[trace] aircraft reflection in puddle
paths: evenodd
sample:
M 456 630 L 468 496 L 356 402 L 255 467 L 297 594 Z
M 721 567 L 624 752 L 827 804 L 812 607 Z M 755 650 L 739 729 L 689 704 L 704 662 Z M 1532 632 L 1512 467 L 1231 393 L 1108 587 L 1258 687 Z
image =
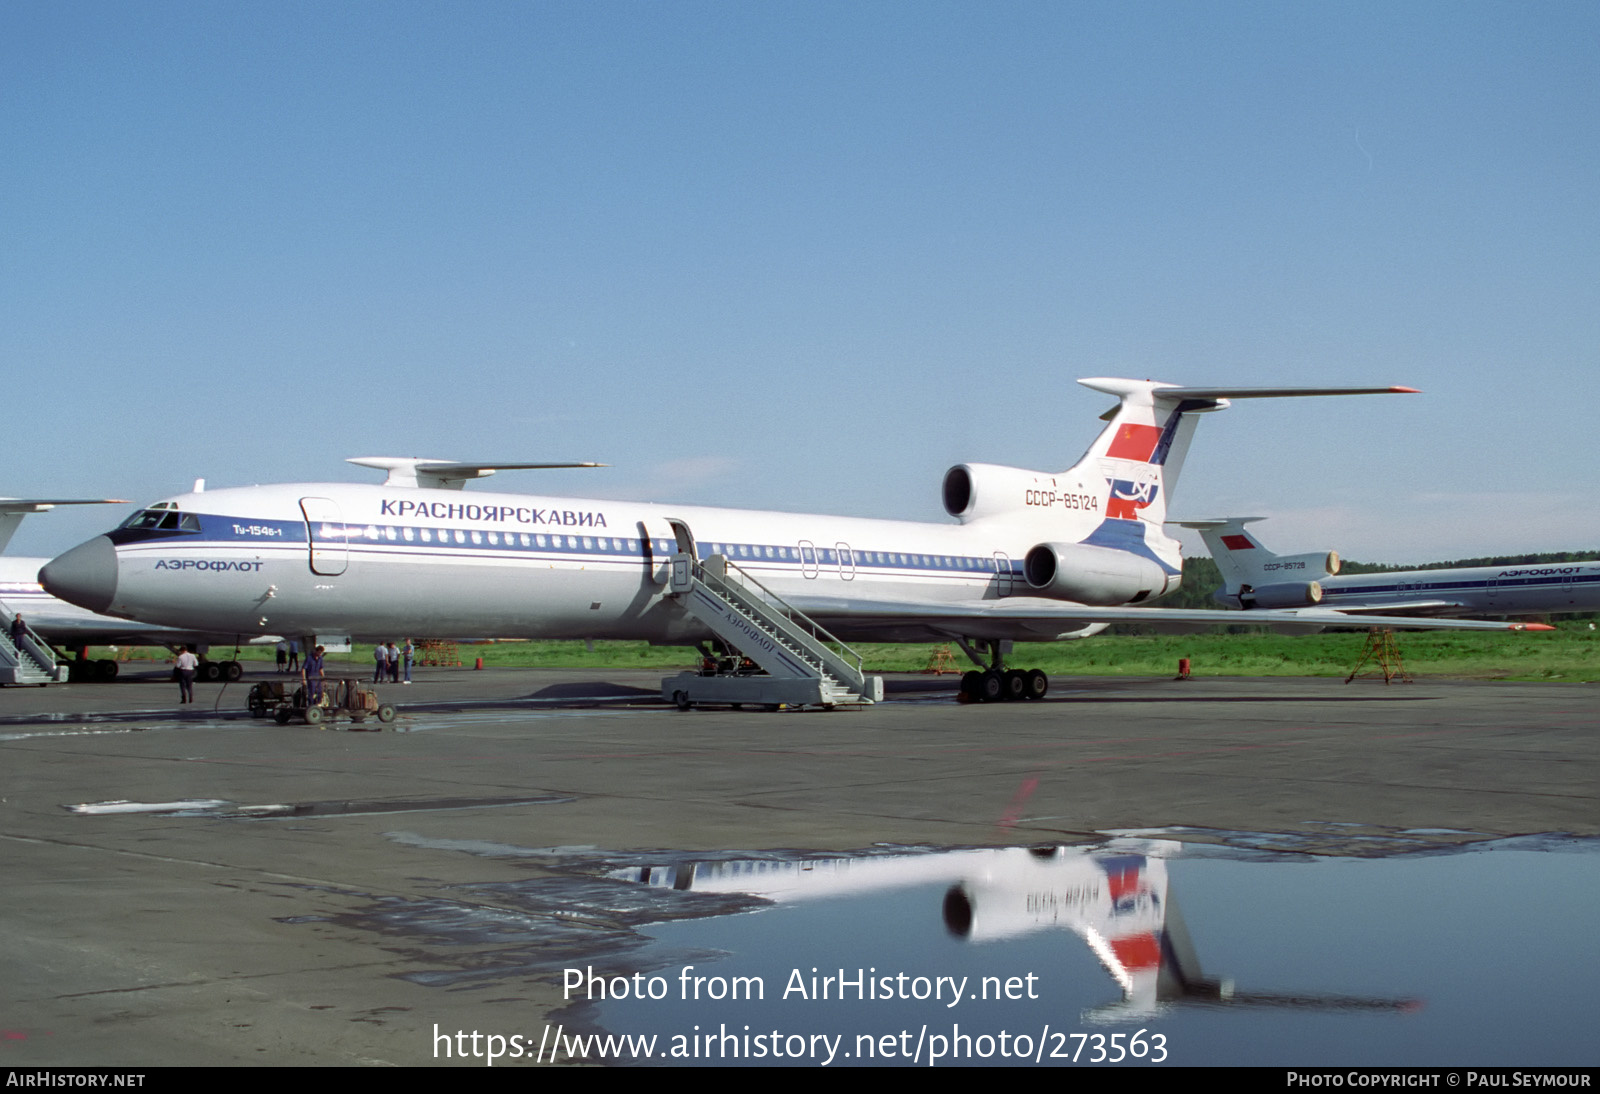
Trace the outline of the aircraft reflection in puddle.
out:
M 1307 1008 L 1325 1010 L 1405 1011 L 1420 1006 L 1416 999 L 1312 993 L 1238 992 L 1231 980 L 1206 977 L 1169 883 L 1166 860 L 1182 853 L 1182 844 L 1161 840 L 1115 840 L 1097 847 L 1053 846 L 874 855 L 792 861 L 772 860 L 691 861 L 672 865 L 635 867 L 611 872 L 612 878 L 683 891 L 750 895 L 783 903 L 854 897 L 912 887 L 944 886 L 942 919 L 951 936 L 975 943 L 1000 942 L 1054 930 L 1079 935 L 1122 992 L 1122 1000 L 1087 1010 L 1084 1019 L 1121 1022 L 1153 1016 L 1173 1004 Z

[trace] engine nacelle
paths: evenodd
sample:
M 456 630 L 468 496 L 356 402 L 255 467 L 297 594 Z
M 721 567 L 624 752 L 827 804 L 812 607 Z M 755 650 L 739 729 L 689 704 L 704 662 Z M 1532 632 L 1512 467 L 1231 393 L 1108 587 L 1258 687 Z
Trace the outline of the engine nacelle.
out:
M 1248 609 L 1285 609 L 1314 606 L 1320 603 L 1323 597 L 1323 590 L 1319 581 L 1274 584 L 1256 587 L 1245 585 L 1240 587 L 1238 599 L 1241 606 Z
M 965 523 L 980 518 L 1019 511 L 1024 508 L 1027 491 L 1038 488 L 1040 481 L 1052 479 L 1052 474 L 999 465 L 975 463 L 958 465 L 949 469 L 943 479 L 942 500 L 947 513 Z
M 1024 577 L 1037 595 L 1095 606 L 1111 606 L 1140 602 L 1176 589 L 1181 581 L 1181 574 L 1168 574 L 1153 560 L 1115 549 L 1081 544 L 1043 543 L 1029 549 L 1024 560 Z

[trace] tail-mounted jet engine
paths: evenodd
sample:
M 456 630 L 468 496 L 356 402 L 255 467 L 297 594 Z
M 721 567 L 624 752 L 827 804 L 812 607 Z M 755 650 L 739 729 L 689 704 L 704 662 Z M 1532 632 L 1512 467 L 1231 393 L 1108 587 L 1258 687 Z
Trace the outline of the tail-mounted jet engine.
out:
M 1168 574 L 1153 560 L 1115 549 L 1079 544 L 1043 543 L 1030 549 L 1024 559 L 1024 576 L 1036 595 L 1096 606 L 1110 606 L 1137 603 L 1177 589 L 1181 580 L 1181 574 Z
M 1054 477 L 1050 474 L 1005 466 L 976 463 L 958 465 L 949 469 L 943 479 L 942 498 L 945 510 L 963 523 L 990 516 L 1016 512 L 1024 507 L 1027 492 L 1048 484 Z
M 1243 608 L 1274 609 L 1287 609 L 1314 606 L 1322 601 L 1323 590 L 1319 581 L 1280 583 L 1257 587 L 1241 584 L 1237 598 L 1238 602 Z

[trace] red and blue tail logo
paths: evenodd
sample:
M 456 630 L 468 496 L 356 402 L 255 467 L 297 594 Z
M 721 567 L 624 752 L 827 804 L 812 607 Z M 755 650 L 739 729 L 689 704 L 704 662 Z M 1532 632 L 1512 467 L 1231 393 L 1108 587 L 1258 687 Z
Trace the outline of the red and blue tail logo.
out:
M 1108 480 L 1110 485 L 1110 495 L 1107 501 L 1105 514 L 1107 519 L 1139 520 L 1139 512 L 1154 503 L 1160 490 L 1159 484 L 1154 482 L 1138 483 L 1127 480 Z

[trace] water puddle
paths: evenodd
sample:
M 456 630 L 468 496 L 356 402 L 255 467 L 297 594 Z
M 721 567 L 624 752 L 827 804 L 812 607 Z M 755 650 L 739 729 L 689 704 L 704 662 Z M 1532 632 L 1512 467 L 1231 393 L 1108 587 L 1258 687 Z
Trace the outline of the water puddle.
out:
M 1131 836 L 1092 846 L 886 853 L 814 858 L 782 855 L 663 857 L 610 871 L 611 880 L 654 894 L 652 921 L 635 927 L 639 944 L 597 952 L 561 972 L 571 1000 L 565 1026 L 656 1037 L 651 1062 L 905 1064 L 1454 1065 L 1592 1065 L 1599 1054 L 1589 1037 L 1600 1002 L 1593 910 L 1600 895 L 1597 844 L 1557 837 L 1478 844 L 1472 849 L 1359 858 L 1307 855 L 1261 839 L 1228 847 Z M 757 904 L 756 910 L 689 908 L 713 895 Z M 667 918 L 677 901 L 691 918 Z
M 190 818 L 201 817 L 224 819 L 266 819 L 290 817 L 369 815 L 511 807 L 571 803 L 575 798 L 559 795 L 521 795 L 504 797 L 457 797 L 426 799 L 337 800 L 284 803 L 243 804 L 217 799 L 190 799 L 153 803 L 118 800 L 75 804 L 62 807 L 78 815 L 97 816 L 143 814 Z

